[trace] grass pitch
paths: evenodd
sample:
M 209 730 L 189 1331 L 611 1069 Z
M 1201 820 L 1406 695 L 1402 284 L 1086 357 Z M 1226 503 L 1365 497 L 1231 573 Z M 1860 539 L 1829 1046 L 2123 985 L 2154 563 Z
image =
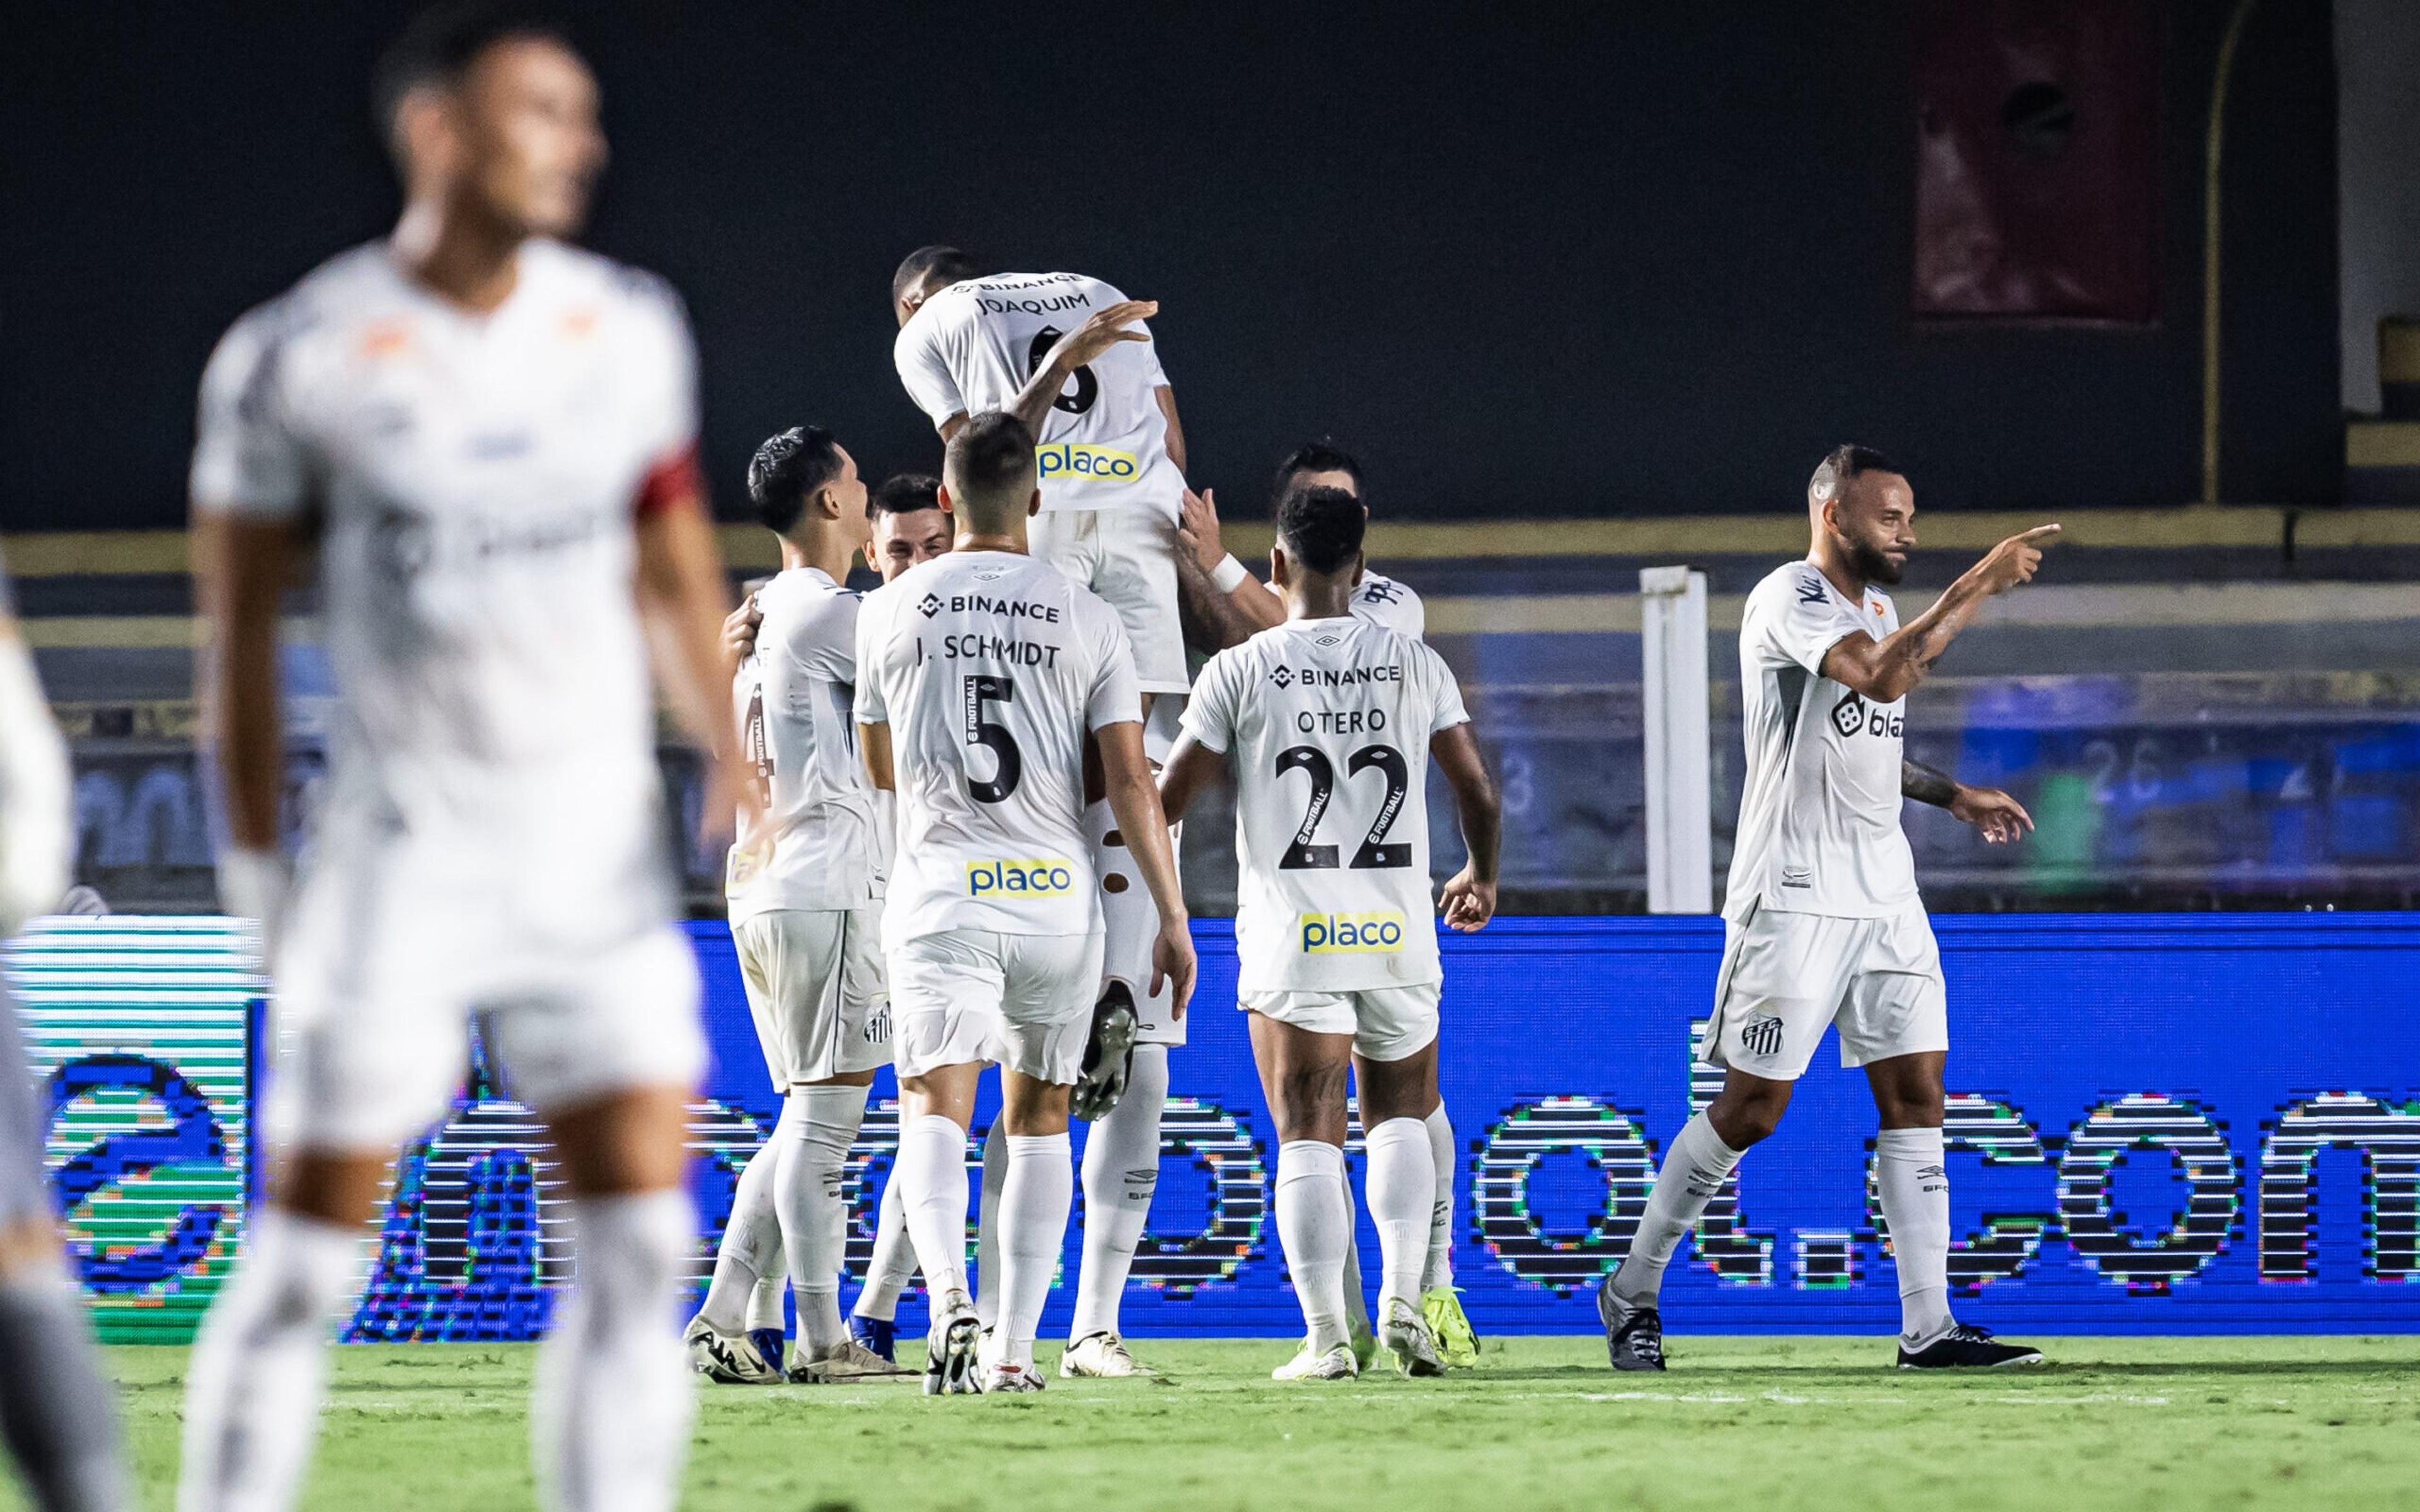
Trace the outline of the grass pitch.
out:
M 1376 1373 L 1346 1385 L 1279 1387 L 1265 1378 L 1288 1341 L 1137 1341 L 1138 1354 L 1170 1371 L 1163 1381 L 1059 1381 L 1036 1397 L 925 1399 L 912 1381 L 882 1388 L 706 1387 L 684 1505 L 703 1509 L 904 1508 L 1322 1509 L 1720 1508 L 2143 1508 L 2404 1505 L 2420 1481 L 2420 1337 L 2097 1338 L 2043 1341 L 2056 1363 L 2040 1370 L 1943 1378 L 1893 1371 L 1888 1339 L 1674 1337 L 1674 1368 L 1661 1376 L 1614 1376 L 1592 1337 L 1490 1339 L 1481 1366 L 1430 1382 Z M 527 1347 L 369 1346 L 342 1349 L 306 1507 L 351 1511 L 530 1507 L 524 1407 L 533 1350 Z M 175 1472 L 182 1350 L 113 1350 L 147 1506 L 169 1507 Z

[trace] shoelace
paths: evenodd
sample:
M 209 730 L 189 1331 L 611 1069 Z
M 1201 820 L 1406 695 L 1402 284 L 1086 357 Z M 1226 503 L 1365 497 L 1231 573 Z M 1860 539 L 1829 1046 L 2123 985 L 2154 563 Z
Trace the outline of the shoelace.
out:
M 1644 1333 L 1639 1326 L 1639 1321 L 1635 1319 L 1624 1331 L 1632 1352 L 1639 1359 L 1656 1364 L 1663 1364 L 1663 1350 L 1660 1333 Z
M 1993 1332 L 1987 1328 L 1976 1325 L 1955 1324 L 1947 1338 L 1960 1342 L 1978 1343 L 1989 1343 L 1993 1337 Z

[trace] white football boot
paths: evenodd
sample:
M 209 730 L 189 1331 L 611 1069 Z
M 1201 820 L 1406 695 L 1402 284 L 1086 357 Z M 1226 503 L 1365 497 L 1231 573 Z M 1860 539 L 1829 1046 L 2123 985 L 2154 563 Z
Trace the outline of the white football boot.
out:
M 1083 1378 L 1111 1379 L 1152 1378 L 1159 1374 L 1135 1362 L 1117 1333 L 1105 1331 L 1093 1334 L 1071 1344 L 1060 1358 L 1059 1372 L 1063 1379 Z
M 1315 1350 L 1311 1338 L 1306 1337 L 1298 1352 L 1291 1361 L 1273 1369 L 1270 1379 L 1280 1381 L 1349 1381 L 1357 1378 L 1360 1368 L 1350 1342 L 1334 1346 L 1324 1351 Z
M 1435 1337 L 1424 1317 L 1411 1303 L 1402 1298 L 1391 1298 L 1387 1301 L 1382 1335 L 1383 1347 L 1392 1355 L 1399 1372 L 1406 1378 L 1442 1376 L 1446 1369 Z
M 964 1291 L 951 1290 L 934 1306 L 927 1344 L 927 1359 L 923 1378 L 923 1390 L 926 1395 L 970 1395 L 982 1392 L 977 1361 L 983 1329 L 970 1301 Z
M 786 1377 L 794 1384 L 819 1384 L 903 1378 L 915 1373 L 886 1359 L 852 1338 L 819 1351 L 801 1348 Z
M 779 1362 L 767 1362 L 754 1341 L 744 1332 L 727 1333 L 716 1328 L 700 1315 L 690 1322 L 683 1339 L 693 1371 L 720 1383 L 762 1385 L 781 1383 L 784 1378 Z

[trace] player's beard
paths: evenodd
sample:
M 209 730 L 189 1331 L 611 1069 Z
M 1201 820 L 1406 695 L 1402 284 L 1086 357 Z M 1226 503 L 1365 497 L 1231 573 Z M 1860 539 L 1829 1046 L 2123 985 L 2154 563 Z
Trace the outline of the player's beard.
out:
M 1865 581 L 1894 585 L 1901 581 L 1903 567 L 1880 549 L 1865 542 L 1854 542 L 1853 546 L 1853 563 L 1859 577 Z

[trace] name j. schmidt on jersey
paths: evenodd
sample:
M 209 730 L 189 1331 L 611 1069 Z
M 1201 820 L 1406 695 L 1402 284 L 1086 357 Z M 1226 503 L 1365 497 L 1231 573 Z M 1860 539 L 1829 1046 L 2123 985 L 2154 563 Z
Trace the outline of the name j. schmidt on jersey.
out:
M 1016 639 L 981 631 L 945 633 L 941 640 L 941 656 L 950 660 L 965 659 L 1054 670 L 1062 648 L 1058 643 Z M 978 594 L 953 594 L 947 598 L 928 593 L 917 607 L 929 619 L 945 610 L 954 613 L 986 613 L 1055 625 L 1062 621 L 1059 606 Z

